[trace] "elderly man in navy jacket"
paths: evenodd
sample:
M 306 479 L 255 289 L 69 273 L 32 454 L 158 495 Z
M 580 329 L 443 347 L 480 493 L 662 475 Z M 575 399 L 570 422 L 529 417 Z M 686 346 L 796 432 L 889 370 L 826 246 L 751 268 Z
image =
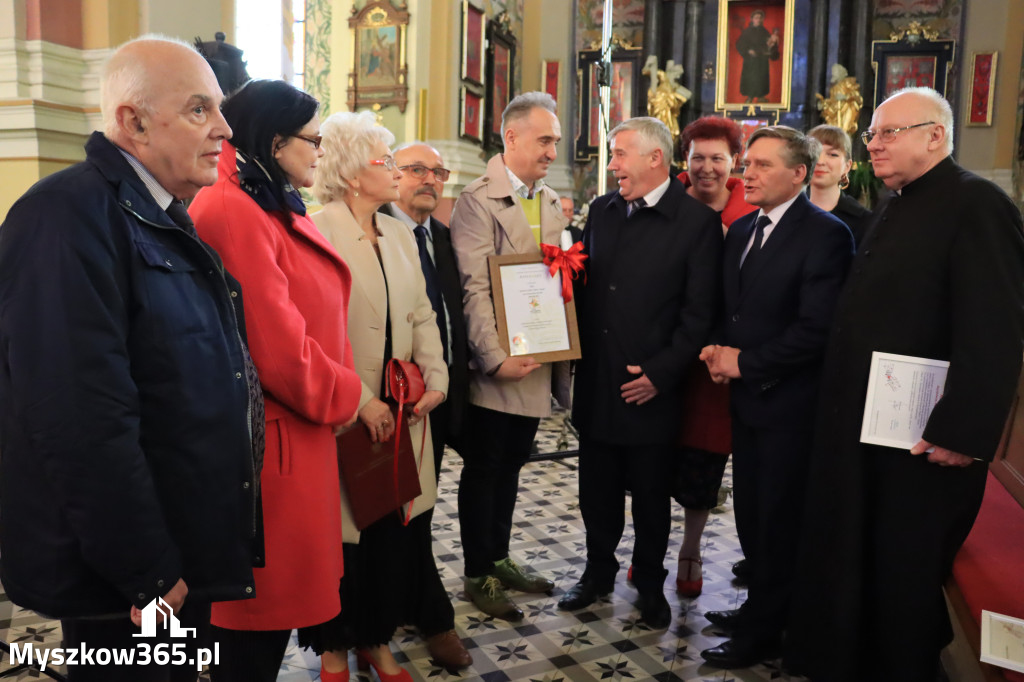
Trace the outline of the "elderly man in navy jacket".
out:
M 0 486 L 2 581 L 14 603 L 62 620 L 65 648 L 133 648 L 148 605 L 161 599 L 183 626 L 199 631 L 183 643 L 194 648 L 209 630 L 210 602 L 253 596 L 252 565 L 262 560 L 258 486 L 262 449 L 262 396 L 244 341 L 240 291 L 214 251 L 198 239 L 181 201 L 217 179 L 217 157 L 231 130 L 218 110 L 222 96 L 215 76 L 201 56 L 185 43 L 145 37 L 120 47 L 107 65 L 102 84 L 103 133 L 95 132 L 86 145 L 87 160 L 37 183 L 12 207 L 0 231 Z M 145 667 L 68 665 L 70 680 L 196 680 L 196 664 Z
M 668 128 L 657 119 L 639 116 L 620 125 L 611 132 L 612 159 L 608 167 L 618 180 L 619 190 L 596 199 L 591 206 L 583 239 L 587 271 L 577 288 L 582 356 L 577 368 L 573 416 L 580 433 L 580 505 L 587 532 L 587 566 L 581 580 L 558 602 L 561 609 L 581 609 L 612 590 L 619 565 L 614 553 L 624 530 L 625 489 L 631 490 L 635 534 L 633 582 L 639 592 L 641 617 L 652 629 L 667 628 L 672 616 L 663 592 L 665 555 L 670 527 L 670 463 L 678 427 L 681 379 L 708 339 L 720 292 L 721 222 L 716 212 L 689 196 L 680 182 L 669 174 L 672 144 Z

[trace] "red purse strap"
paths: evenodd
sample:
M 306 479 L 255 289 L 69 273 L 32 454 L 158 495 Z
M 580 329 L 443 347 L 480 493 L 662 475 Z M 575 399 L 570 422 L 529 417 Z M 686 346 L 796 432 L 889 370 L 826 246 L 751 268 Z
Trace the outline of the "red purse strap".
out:
M 393 475 L 397 509 L 401 510 L 405 503 L 400 499 L 399 486 L 399 459 L 400 443 L 404 413 L 405 397 L 408 386 L 408 379 L 399 365 L 395 372 L 398 385 L 398 406 L 395 437 L 395 448 L 393 460 Z M 425 419 L 422 431 L 421 447 L 417 469 L 417 477 L 419 478 L 422 468 L 425 440 L 427 429 Z M 407 526 L 411 519 L 411 512 L 414 501 L 410 501 L 404 515 L 400 513 L 403 526 Z

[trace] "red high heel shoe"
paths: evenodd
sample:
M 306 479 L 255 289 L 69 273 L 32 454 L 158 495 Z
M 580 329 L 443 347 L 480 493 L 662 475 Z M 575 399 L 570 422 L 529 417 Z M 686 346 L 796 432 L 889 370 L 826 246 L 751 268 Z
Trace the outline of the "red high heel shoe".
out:
M 702 593 L 703 584 L 702 567 L 702 559 L 698 558 L 696 559 L 680 557 L 678 561 L 676 583 L 677 591 L 683 596 L 689 598 L 694 598 L 698 596 Z M 699 574 L 697 580 L 690 580 L 689 576 L 692 569 L 692 564 L 697 564 Z
M 372 667 L 379 678 L 381 682 L 413 682 L 413 679 L 408 671 L 401 669 L 399 673 L 389 674 L 381 671 L 373 660 L 364 650 L 356 650 L 358 666 L 360 671 L 365 671 Z
M 332 672 L 326 671 L 322 662 L 321 666 L 320 677 L 321 682 L 349 682 L 350 677 L 350 673 L 348 669 L 338 672 Z

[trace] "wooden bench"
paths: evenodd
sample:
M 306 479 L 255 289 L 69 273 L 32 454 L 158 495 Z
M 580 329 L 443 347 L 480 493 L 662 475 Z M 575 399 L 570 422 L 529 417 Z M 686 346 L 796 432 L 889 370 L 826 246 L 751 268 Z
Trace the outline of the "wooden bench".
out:
M 1017 618 L 1024 618 L 1024 400 L 1024 375 L 1023 375 L 998 454 L 990 468 L 985 494 L 980 512 L 968 538 L 955 559 L 952 574 L 945 587 L 958 637 L 944 657 L 947 673 L 952 665 L 957 671 L 949 677 L 956 682 L 975 680 L 990 682 L 1024 682 L 1024 674 L 980 662 L 980 614 L 983 609 Z

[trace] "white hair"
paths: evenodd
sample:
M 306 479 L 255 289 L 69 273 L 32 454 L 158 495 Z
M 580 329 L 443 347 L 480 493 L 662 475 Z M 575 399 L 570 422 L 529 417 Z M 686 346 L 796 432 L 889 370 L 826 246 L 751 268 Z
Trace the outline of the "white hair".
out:
M 147 115 L 152 113 L 151 98 L 153 87 L 159 84 L 152 83 L 144 61 L 130 56 L 132 46 L 142 43 L 164 43 L 177 45 L 195 52 L 195 47 L 179 39 L 157 34 L 146 34 L 122 44 L 106 62 L 101 76 L 100 99 L 101 112 L 104 132 L 109 139 L 115 137 L 117 132 L 116 112 L 119 106 L 127 103 Z
M 321 123 L 320 131 L 324 155 L 318 165 L 312 192 L 323 205 L 338 199 L 349 191 L 351 179 L 372 161 L 374 143 L 380 141 L 390 148 L 396 137 L 387 129 L 377 124 L 375 115 L 369 111 L 357 112 L 336 112 Z
M 905 94 L 917 95 L 926 99 L 932 104 L 936 120 L 935 122 L 943 126 L 945 133 L 946 152 L 952 155 L 954 139 L 954 115 L 950 104 L 942 95 L 932 88 L 924 87 L 909 87 L 898 90 L 890 95 L 886 100 Z
M 631 118 L 619 124 L 608 134 L 609 144 L 613 146 L 615 138 L 620 132 L 633 131 L 637 133 L 645 154 L 659 148 L 662 152 L 664 166 L 669 169 L 672 158 L 672 136 L 667 126 L 657 118 L 644 116 Z

